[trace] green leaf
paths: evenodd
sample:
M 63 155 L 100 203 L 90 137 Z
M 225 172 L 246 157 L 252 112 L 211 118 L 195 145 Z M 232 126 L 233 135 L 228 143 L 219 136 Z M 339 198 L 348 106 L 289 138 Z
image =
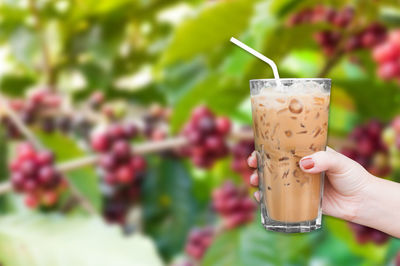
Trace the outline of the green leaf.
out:
M 278 62 L 286 55 L 294 50 L 298 50 L 306 48 L 317 48 L 317 44 L 314 40 L 313 35 L 314 33 L 330 27 L 331 26 L 317 24 L 313 25 L 301 25 L 290 27 L 283 24 L 279 24 L 268 36 L 268 41 L 266 41 L 262 53 L 267 55 L 276 62 Z M 321 68 L 323 63 L 320 59 L 317 63 Z
M 7 4 L 2 3 L 0 7 L 0 14 L 2 14 L 2 19 L 0 23 L 0 42 L 5 42 L 9 41 L 10 36 L 20 27 L 20 25 L 24 23 L 24 21 L 29 14 L 28 10 L 20 8 L 9 3 Z
M 166 158 L 161 160 L 150 160 L 149 171 L 145 179 L 142 188 L 144 217 L 144 221 L 146 233 L 150 235 L 154 238 L 163 257 L 168 259 L 177 253 L 182 250 L 184 244 L 186 239 L 186 235 L 193 223 L 196 215 L 196 206 L 192 189 L 192 184 L 190 176 L 183 164 L 179 160 Z
M 38 38 L 32 30 L 26 27 L 20 26 L 13 32 L 9 40 L 10 48 L 14 59 L 19 63 L 28 68 L 32 70 L 35 68 L 35 58 L 38 54 L 39 48 L 40 46 Z
M 197 58 L 186 64 L 176 64 L 172 66 L 165 68 L 165 73 L 163 81 L 159 85 L 160 89 L 168 100 L 169 104 L 173 106 L 178 102 L 180 98 L 188 92 L 194 86 L 201 81 L 204 80 L 205 76 L 209 74 L 206 69 L 204 60 L 201 59 L 201 57 L 197 57 Z
M 393 82 L 384 82 L 380 80 L 367 78 L 369 79 L 347 80 L 341 80 L 337 79 L 332 82 L 333 86 L 337 86 L 345 90 L 354 100 L 358 112 L 361 118 L 366 119 L 373 117 L 380 119 L 383 121 L 387 121 L 400 111 L 400 92 L 397 84 Z
M 371 262 L 375 263 L 375 265 L 382 265 L 385 258 L 385 255 L 388 249 L 388 245 L 379 246 L 369 243 L 361 245 L 357 243 L 353 233 L 349 227 L 348 222 L 335 218 L 329 217 L 325 217 L 326 225 L 330 232 L 336 237 L 345 243 L 352 252 L 352 253 L 362 257 L 366 259 Z
M 285 70 L 289 72 L 296 73 L 300 77 L 306 77 L 304 78 L 313 77 L 317 77 L 320 71 L 322 65 L 324 61 L 323 58 L 324 58 L 322 54 L 314 50 L 292 50 L 288 56 L 284 58 L 280 65 L 280 68 Z
M 388 7 L 383 7 L 385 8 L 381 8 L 380 16 L 382 20 L 383 21 L 393 26 L 399 26 L 400 24 L 400 11 L 398 8 Z
M 338 105 L 332 103 L 330 107 L 329 114 L 329 133 L 333 133 L 336 135 L 340 135 L 347 136 L 347 135 L 354 127 L 358 122 L 358 118 L 357 114 L 353 112 Z
M 247 30 L 240 36 L 240 40 L 254 49 L 258 51 L 261 51 L 263 47 L 269 40 L 269 39 L 274 32 L 276 27 L 279 23 L 275 16 L 272 15 L 269 10 L 269 2 L 258 2 L 255 6 L 255 10 Z M 260 62 L 259 60 L 247 52 L 238 47 L 234 46 L 235 47 L 232 51 L 226 58 L 222 65 L 222 68 L 218 70 L 224 74 L 222 75 L 227 75 L 238 78 L 243 78 L 248 72 L 250 67 L 256 62 Z M 232 46 L 233 44 L 227 42 L 227 46 Z
M 3 76 L 0 81 L 0 88 L 1 92 L 7 95 L 14 96 L 22 96 L 29 87 L 30 86 L 34 84 L 35 80 L 31 75 L 25 75 L 9 74 Z
M 313 256 L 314 260 L 321 262 L 321 264 L 326 266 L 345 265 L 350 265 L 354 266 L 358 265 L 362 265 L 362 257 L 354 254 L 352 252 L 347 245 L 343 245 L 343 242 L 339 239 L 335 237 L 331 234 L 327 234 L 326 238 L 321 242 L 319 242 L 317 246 L 315 251 L 313 252 Z
M 277 15 L 278 17 L 282 17 L 290 13 L 300 5 L 303 7 L 304 7 L 304 3 L 309 1 L 286 0 L 275 0 L 271 2 L 271 8 L 270 6 L 271 11 Z
M 102 266 L 153 265 L 162 265 L 162 262 L 158 256 L 151 240 L 138 234 L 131 237 L 124 237 L 118 228 L 107 225 L 98 218 L 75 217 L 66 219 L 56 215 L 52 216 L 35 215 L 31 213 L 27 215 L 11 216 L 2 217 L 0 221 L 0 260 L 3 265 L 22 266 L 28 265 L 33 266 L 58 266 L 77 265 L 81 266 L 90 265 Z
M 66 174 L 67 179 L 78 189 L 80 193 L 87 198 L 98 211 L 101 209 L 102 199 L 97 175 L 93 167 L 88 166 L 70 171 Z M 40 130 L 35 132 L 45 146 L 49 149 L 54 152 L 57 157 L 57 163 L 61 163 L 66 161 L 80 158 L 88 155 L 77 145 L 76 141 L 58 132 L 50 134 L 44 133 Z
M 253 10 L 253 1 L 245 0 L 239 0 L 228 2 L 220 2 L 210 7 L 206 7 L 198 16 L 181 24 L 177 29 L 170 44 L 166 49 L 160 61 L 161 65 L 167 65 L 182 60 L 187 60 L 201 53 L 206 53 L 224 43 L 228 42 L 231 36 L 234 36 L 242 32 L 246 27 Z
M 391 238 L 391 241 L 390 239 L 388 250 L 386 254 L 386 260 L 385 258 L 386 263 L 387 263 L 393 259 L 400 251 L 400 239 L 398 238 Z
M 266 231 L 262 226 L 259 219 L 255 219 L 254 223 L 234 230 L 228 231 L 217 237 L 214 242 L 208 250 L 203 260 L 202 266 L 211 266 L 215 265 L 222 266 L 226 265 L 233 266 L 250 265 L 254 266 L 261 265 L 307 265 L 310 259 L 311 253 L 321 233 L 317 232 L 305 234 L 285 234 Z
M 86 1 L 85 0 L 87 9 L 94 13 L 100 14 L 105 14 L 110 13 L 114 10 L 123 6 L 132 1 L 128 0 L 115 0 L 111 1 L 105 0 L 92 0 L 90 1 Z

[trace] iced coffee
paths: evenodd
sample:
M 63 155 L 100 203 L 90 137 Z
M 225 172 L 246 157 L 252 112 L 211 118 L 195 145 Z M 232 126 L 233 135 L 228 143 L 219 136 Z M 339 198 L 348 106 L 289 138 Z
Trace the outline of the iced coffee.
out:
M 263 224 L 267 229 L 286 232 L 306 232 L 319 228 L 321 223 L 321 205 L 323 182 L 323 175 L 304 173 L 299 167 L 299 161 L 302 157 L 325 149 L 327 137 L 330 91 L 330 79 L 281 79 L 279 80 L 255 80 L 251 81 L 253 125 L 256 148 L 257 152 L 260 183 L 260 189 L 262 193 L 261 205 Z

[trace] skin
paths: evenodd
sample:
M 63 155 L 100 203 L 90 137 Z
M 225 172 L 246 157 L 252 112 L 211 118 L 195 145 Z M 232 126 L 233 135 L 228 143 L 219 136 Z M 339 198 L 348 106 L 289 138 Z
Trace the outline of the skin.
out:
M 356 162 L 328 147 L 326 151 L 321 151 L 305 157 L 300 160 L 300 168 L 307 173 L 317 173 L 326 172 L 326 176 L 322 206 L 323 212 L 325 214 L 377 229 L 395 237 L 400 238 L 400 204 L 400 184 L 377 177 L 372 175 Z M 248 159 L 249 166 L 253 168 L 257 168 L 257 161 L 255 151 Z M 253 186 L 258 187 L 258 176 L 256 170 L 251 177 L 250 182 Z M 259 202 L 259 191 L 255 192 L 255 197 Z

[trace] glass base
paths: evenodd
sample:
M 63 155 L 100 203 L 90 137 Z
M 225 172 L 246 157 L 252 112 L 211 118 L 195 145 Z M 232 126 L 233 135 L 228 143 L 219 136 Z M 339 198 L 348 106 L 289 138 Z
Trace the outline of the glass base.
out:
M 269 220 L 268 223 L 263 223 L 264 228 L 270 231 L 289 233 L 299 233 L 310 232 L 318 229 L 321 228 L 321 224 L 318 223 L 316 218 L 316 220 L 300 222 L 296 223 L 289 223 L 277 221 Z
M 292 223 L 288 222 L 278 221 L 269 218 L 263 204 L 261 204 L 261 222 L 265 229 L 276 232 L 291 233 L 302 233 L 311 232 L 321 228 L 322 220 L 322 215 L 321 210 L 318 214 L 317 218 L 312 220 Z

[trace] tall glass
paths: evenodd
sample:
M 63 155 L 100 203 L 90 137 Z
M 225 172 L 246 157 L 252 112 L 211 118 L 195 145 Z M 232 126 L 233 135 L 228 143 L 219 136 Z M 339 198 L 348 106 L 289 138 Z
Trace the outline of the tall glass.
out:
M 261 193 L 261 217 L 262 223 L 267 230 L 292 233 L 313 231 L 321 227 L 321 206 L 323 190 L 324 174 L 306 174 L 299 167 L 299 161 L 302 157 L 326 149 L 330 95 L 331 79 L 279 79 L 279 83 L 274 79 L 250 80 L 254 136 L 258 163 L 259 185 Z

